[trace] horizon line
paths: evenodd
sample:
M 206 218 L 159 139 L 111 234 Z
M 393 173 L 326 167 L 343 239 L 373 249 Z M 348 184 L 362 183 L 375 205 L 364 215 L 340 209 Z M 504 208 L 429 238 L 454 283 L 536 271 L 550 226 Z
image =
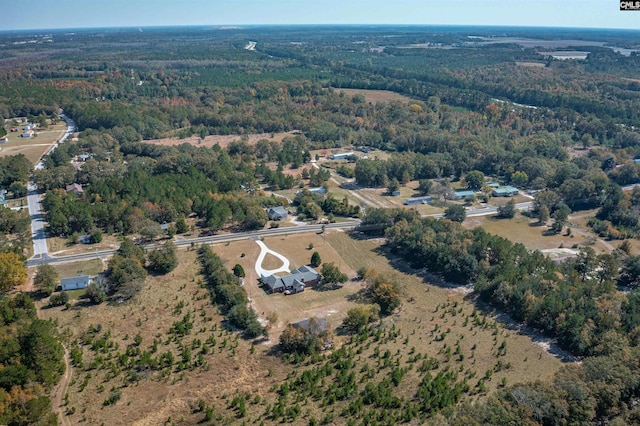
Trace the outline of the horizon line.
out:
M 576 26 L 517 25 L 499 24 L 429 24 L 407 23 L 300 23 L 270 24 L 266 23 L 264 24 L 190 24 L 168 25 L 125 25 L 103 26 L 71 27 L 35 28 L 12 29 L 0 30 L 0 33 L 25 32 L 32 31 L 67 31 L 106 30 L 110 29 L 119 30 L 130 30 L 172 28 L 207 28 L 226 29 L 230 30 L 234 29 L 268 27 L 370 27 L 374 26 L 381 27 L 470 27 L 493 28 L 526 29 L 556 29 L 579 30 L 597 30 L 630 31 L 640 32 L 640 28 L 606 27 Z

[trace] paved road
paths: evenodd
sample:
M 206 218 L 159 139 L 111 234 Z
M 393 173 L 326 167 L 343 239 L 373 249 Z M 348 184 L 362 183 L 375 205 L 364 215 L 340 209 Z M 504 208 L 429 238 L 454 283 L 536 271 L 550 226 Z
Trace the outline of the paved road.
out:
M 44 218 L 41 210 L 40 195 L 37 191 L 37 187 L 33 183 L 29 183 L 28 188 L 28 207 L 31 218 L 32 237 L 34 249 L 34 258 L 38 258 L 42 259 L 44 256 L 48 256 L 48 251 L 44 226 Z
M 38 192 L 37 186 L 31 181 L 28 186 L 28 193 L 27 197 L 29 213 L 31 217 L 31 221 L 32 237 L 34 249 L 34 255 L 29 262 L 36 264 L 42 263 L 46 263 L 52 259 L 48 252 L 48 248 L 46 243 L 45 222 L 41 206 L 41 196 Z M 54 150 L 59 143 L 63 143 L 76 129 L 75 123 L 65 115 L 61 113 L 60 118 L 64 119 L 67 124 L 67 129 L 65 133 L 57 143 L 52 146 L 48 153 Z M 44 167 L 41 159 L 34 167 L 36 170 Z
M 255 231 L 243 232 L 185 239 L 179 238 L 173 241 L 177 247 L 186 247 L 204 244 L 212 244 L 264 237 L 302 233 L 315 232 L 321 232 L 323 225 L 319 224 L 313 224 L 294 227 L 277 228 Z M 115 253 L 116 249 L 111 249 L 92 252 L 55 257 L 47 255 L 42 257 L 35 256 L 27 262 L 27 267 L 33 267 L 43 263 L 56 264 L 90 260 L 93 259 L 107 259 Z M 471 208 L 467 209 L 467 217 L 472 217 L 492 215 L 497 214 L 497 208 L 493 206 L 488 206 L 485 208 Z M 332 223 L 324 225 L 326 229 L 352 229 L 360 224 L 360 220 L 351 220 L 349 221 Z M 533 204 L 532 202 L 516 203 L 516 208 L 521 211 L 530 210 Z M 151 250 L 156 247 L 156 244 L 150 244 L 144 247 Z M 441 218 L 443 214 L 435 214 L 431 217 Z
M 318 224 L 300 226 L 234 233 L 193 238 L 189 239 L 179 239 L 174 240 L 174 244 L 178 247 L 186 247 L 204 244 L 214 244 L 218 243 L 272 236 L 295 234 L 299 233 L 318 232 L 322 230 L 323 225 Z M 115 253 L 114 249 L 93 252 L 53 257 L 48 255 L 45 259 L 35 257 L 27 261 L 27 267 L 33 267 L 43 263 L 55 264 L 89 260 L 98 258 L 105 259 L 111 256 Z M 360 220 L 353 220 L 351 221 L 339 222 L 324 225 L 326 229 L 348 229 L 353 228 L 360 224 Z M 146 249 L 152 249 L 156 247 L 156 244 L 150 244 L 143 247 Z

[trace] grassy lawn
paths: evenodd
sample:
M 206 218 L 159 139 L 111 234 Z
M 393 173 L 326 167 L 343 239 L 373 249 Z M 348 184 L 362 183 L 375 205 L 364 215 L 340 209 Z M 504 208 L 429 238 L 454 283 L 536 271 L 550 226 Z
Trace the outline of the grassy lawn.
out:
M 98 259 L 91 259 L 93 260 L 79 262 L 59 264 L 53 265 L 57 272 L 60 278 L 71 277 L 78 275 L 85 275 L 94 276 L 102 272 L 105 267 L 102 260 Z
M 55 255 L 66 255 L 86 253 L 110 249 L 117 249 L 120 245 L 120 241 L 117 236 L 107 235 L 103 235 L 103 239 L 101 243 L 95 244 L 72 244 L 67 238 L 53 237 L 47 238 L 47 245 L 51 253 Z

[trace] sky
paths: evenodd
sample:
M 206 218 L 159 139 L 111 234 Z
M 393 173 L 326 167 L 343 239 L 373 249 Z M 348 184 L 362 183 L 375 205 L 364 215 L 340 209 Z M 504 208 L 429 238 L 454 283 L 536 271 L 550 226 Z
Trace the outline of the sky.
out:
M 617 0 L 552 0 L 0 0 L 0 30 L 108 27 L 127 27 L 205 25 L 316 24 L 410 24 L 433 25 L 480 25 L 612 28 L 640 29 L 640 11 L 620 11 Z

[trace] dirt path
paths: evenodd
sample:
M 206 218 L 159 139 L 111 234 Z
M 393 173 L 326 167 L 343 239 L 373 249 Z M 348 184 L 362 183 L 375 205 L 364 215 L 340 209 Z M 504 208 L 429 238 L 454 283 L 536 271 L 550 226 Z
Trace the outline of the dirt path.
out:
M 60 381 L 53 390 L 51 395 L 52 411 L 57 414 L 61 425 L 72 425 L 65 413 L 63 402 L 70 382 L 72 377 L 72 372 L 69 360 L 69 352 L 63 344 L 64 350 L 64 355 L 65 371 Z
M 72 370 L 69 359 L 70 359 L 69 352 L 63 343 L 64 354 L 63 358 L 65 366 L 65 371 L 59 382 L 52 390 L 50 396 L 52 407 L 52 412 L 56 413 L 59 419 L 59 424 L 65 426 L 72 425 L 65 413 L 65 408 L 63 404 L 64 398 L 67 392 L 72 376 Z M 32 276 L 20 290 L 24 292 L 31 292 L 35 291 Z M 41 306 L 38 302 L 36 305 L 36 313 L 38 318 L 43 319 L 40 310 Z

